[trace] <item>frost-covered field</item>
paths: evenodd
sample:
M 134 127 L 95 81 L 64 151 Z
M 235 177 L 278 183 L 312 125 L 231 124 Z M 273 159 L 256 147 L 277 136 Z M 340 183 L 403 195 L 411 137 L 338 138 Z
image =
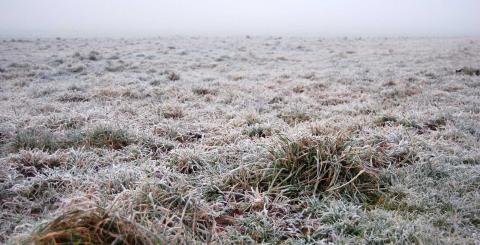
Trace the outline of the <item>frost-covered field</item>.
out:
M 480 39 L 411 39 L 405 38 L 345 39 L 241 37 L 235 38 L 179 38 L 146 39 L 53 39 L 0 41 L 0 243 L 67 243 L 71 241 L 96 244 L 215 243 L 333 243 L 476 244 L 480 239 L 480 77 L 475 69 L 480 68 Z

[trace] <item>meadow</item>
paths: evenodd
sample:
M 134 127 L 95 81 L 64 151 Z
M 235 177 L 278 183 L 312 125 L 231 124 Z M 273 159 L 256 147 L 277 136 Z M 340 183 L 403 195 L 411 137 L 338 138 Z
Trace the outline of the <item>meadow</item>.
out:
M 67 244 L 71 242 L 89 244 L 258 244 L 478 244 L 480 238 L 480 40 L 471 38 L 320 38 L 243 36 L 239 37 L 167 37 L 136 39 L 3 39 L 0 44 L 0 244 Z

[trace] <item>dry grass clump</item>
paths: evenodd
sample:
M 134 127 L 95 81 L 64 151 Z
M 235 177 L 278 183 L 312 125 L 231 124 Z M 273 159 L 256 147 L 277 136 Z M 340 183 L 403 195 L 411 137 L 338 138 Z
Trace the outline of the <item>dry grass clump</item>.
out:
M 338 134 L 327 136 L 313 136 L 294 139 L 282 136 L 270 146 L 266 164 L 259 163 L 248 167 L 238 169 L 233 175 L 228 177 L 230 185 L 246 190 L 253 188 L 258 188 L 260 192 L 283 195 L 293 198 L 301 196 L 317 195 L 324 193 L 337 195 L 344 194 L 352 198 L 368 201 L 372 201 L 377 198 L 383 188 L 379 176 L 381 169 L 391 166 L 400 166 L 414 161 L 414 155 L 406 145 L 401 146 L 379 141 L 376 145 L 361 145 L 373 143 L 354 140 L 353 135 Z
M 425 127 L 433 131 L 435 131 L 446 125 L 447 121 L 447 117 L 445 115 L 441 115 L 432 118 L 425 122 Z
M 134 141 L 129 134 L 125 130 L 121 129 L 117 129 L 107 126 L 98 126 L 91 131 L 87 133 L 85 140 L 85 145 L 87 146 L 100 148 L 105 147 L 113 149 L 120 149 L 132 143 Z
M 126 91 L 122 92 L 121 96 L 124 97 L 132 99 L 140 99 L 145 97 L 145 94 L 141 93 L 144 91 L 140 91 L 133 89 L 127 89 Z
M 396 122 L 397 122 L 397 118 L 393 116 L 387 115 L 383 115 L 379 117 L 378 117 L 374 120 L 374 124 L 378 126 L 382 126 L 391 125 Z
M 68 131 L 62 135 L 54 133 L 48 130 L 39 128 L 29 128 L 18 132 L 15 137 L 12 143 L 14 149 L 18 150 L 23 149 L 38 149 L 52 152 L 61 149 L 65 149 L 71 147 L 80 147 L 82 146 L 98 148 L 109 148 L 117 150 L 122 148 L 130 144 L 134 141 L 126 131 L 122 129 L 118 129 L 108 126 L 98 126 L 88 132 L 72 131 Z
M 109 87 L 102 87 L 104 88 L 99 88 L 95 90 L 94 97 L 100 98 L 103 99 L 107 99 L 111 98 L 120 97 L 121 95 L 121 90 L 120 92 L 117 88 Z
M 217 93 L 217 91 L 209 88 L 203 87 L 194 87 L 196 88 L 192 88 L 192 92 L 197 95 L 203 96 L 208 95 L 216 95 Z
M 144 228 L 106 210 L 102 208 L 98 207 L 85 210 L 78 209 L 66 212 L 48 223 L 42 225 L 33 232 L 29 240 L 29 243 L 41 245 L 46 244 L 123 244 L 157 244 L 161 241 L 155 235 L 148 232 Z
M 355 160 L 349 147 L 348 137 L 341 135 L 334 137 L 327 137 L 323 139 L 305 138 L 293 140 L 282 136 L 277 144 L 270 152 L 270 159 L 273 161 L 268 179 L 268 188 L 273 190 L 277 189 L 281 192 L 287 194 L 307 192 L 305 194 L 316 194 L 320 192 L 338 192 L 343 190 L 347 190 L 352 193 L 370 193 L 378 190 L 378 175 L 375 170 L 369 168 L 361 162 Z
M 137 191 L 131 206 L 135 211 L 135 218 L 139 223 L 147 222 L 156 228 L 157 233 L 168 235 L 171 242 L 175 243 L 195 240 L 204 242 L 211 241 L 215 222 L 206 205 L 204 204 L 191 193 L 191 187 L 181 179 L 169 175 L 164 173 L 159 173 L 160 180 L 151 181 L 147 180 Z
M 62 147 L 61 146 L 59 138 L 51 132 L 47 130 L 43 129 L 31 128 L 20 131 L 15 135 L 12 146 L 17 150 L 22 149 L 38 149 L 50 151 L 54 151 Z
M 282 135 L 270 148 L 267 165 L 254 165 L 247 169 L 241 169 L 230 179 L 230 183 L 245 189 L 258 188 L 262 192 L 285 195 L 293 198 L 306 195 L 314 195 L 322 193 L 347 193 L 355 196 L 366 197 L 375 193 L 379 188 L 378 170 L 368 166 L 355 157 L 356 152 L 352 150 L 352 146 L 347 136 L 343 135 L 332 137 L 306 137 L 298 139 L 291 139 Z
M 330 97 L 322 99 L 319 101 L 321 105 L 328 106 L 334 106 L 344 104 L 349 102 L 348 100 L 344 98 L 334 97 Z
M 17 194 L 10 202 L 5 202 L 5 207 L 9 208 L 13 205 L 18 205 L 18 198 L 26 198 L 22 201 L 29 200 L 25 203 L 26 207 L 21 206 L 14 209 L 19 210 L 26 208 L 30 209 L 30 212 L 35 213 L 41 213 L 44 211 L 57 207 L 60 198 L 59 193 L 64 193 L 67 191 L 72 189 L 75 184 L 73 178 L 69 177 L 48 175 L 50 176 L 35 176 L 24 183 L 13 188 Z
M 168 80 L 173 81 L 177 81 L 181 79 L 179 78 L 181 78 L 179 74 L 174 71 L 167 70 L 169 71 L 165 71 L 161 74 L 165 75 Z
M 299 123 L 303 122 L 308 121 L 311 119 L 310 115 L 306 114 L 308 113 L 302 110 L 296 109 L 295 110 L 285 111 L 279 114 L 278 113 L 278 117 L 285 121 L 288 125 L 293 126 Z
M 49 154 L 40 150 L 36 150 L 30 151 L 21 150 L 18 155 L 14 156 L 10 158 L 12 165 L 17 171 L 25 176 L 33 176 L 47 168 L 53 168 L 61 166 L 65 164 L 67 159 L 65 155 L 59 154 Z
M 292 91 L 295 93 L 303 93 L 305 90 L 305 86 L 303 85 L 298 85 L 294 87 L 293 87 Z
M 176 145 L 171 142 L 164 140 L 159 140 L 152 137 L 142 137 L 139 141 L 138 143 L 145 148 L 150 150 L 152 152 L 153 156 L 157 156 L 161 154 L 162 153 L 168 152 L 174 149 Z
M 178 119 L 184 117 L 184 112 L 182 108 L 178 106 L 166 106 L 161 109 L 161 113 L 164 118 L 171 119 Z
M 248 126 L 249 126 L 260 123 L 260 117 L 258 113 L 254 112 L 249 112 L 245 114 L 245 121 Z
M 192 174 L 197 172 L 201 170 L 206 166 L 206 162 L 199 153 L 192 150 L 179 150 L 172 153 L 169 159 L 169 164 L 180 173 L 188 174 Z
M 250 126 L 247 128 L 243 130 L 242 134 L 246 135 L 250 137 L 258 137 L 263 138 L 268 137 L 272 135 L 272 130 L 270 127 L 258 125 L 254 125 L 256 126 Z
M 204 133 L 200 131 L 189 131 L 179 126 L 172 126 L 162 125 L 161 127 L 157 127 L 154 129 L 154 133 L 159 136 L 165 137 L 171 140 L 177 141 L 181 143 L 194 142 L 204 138 Z
M 271 98 L 268 103 L 269 104 L 278 104 L 284 102 L 284 98 L 280 96 L 276 96 L 272 98 Z
M 373 123 L 375 126 L 382 127 L 391 126 L 389 127 L 401 125 L 406 128 L 413 128 L 419 130 L 419 132 L 423 132 L 425 129 L 414 120 L 405 118 L 401 119 L 391 115 L 382 115 L 375 118 L 374 117 Z

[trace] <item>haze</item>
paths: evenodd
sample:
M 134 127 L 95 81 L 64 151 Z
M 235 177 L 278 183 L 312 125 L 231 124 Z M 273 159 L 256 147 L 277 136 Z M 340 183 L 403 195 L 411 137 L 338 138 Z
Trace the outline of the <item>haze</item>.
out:
M 1 0 L 0 5 L 0 37 L 44 37 L 65 36 L 69 37 L 114 36 L 196 35 L 275 35 L 372 36 L 480 36 L 480 0 L 410 0 L 404 1 L 382 0 L 325 0 L 321 1 L 305 0 L 244 0 L 240 1 L 224 0 L 207 0 L 203 1 L 187 0 L 164 1 L 142 0 L 133 1 L 121 0 L 42 0 Z

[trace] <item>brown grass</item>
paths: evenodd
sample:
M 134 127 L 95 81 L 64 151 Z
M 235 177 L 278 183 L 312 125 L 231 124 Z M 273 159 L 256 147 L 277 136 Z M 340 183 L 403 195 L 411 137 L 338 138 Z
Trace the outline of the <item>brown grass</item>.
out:
M 108 212 L 107 210 L 100 208 L 94 208 L 86 210 L 74 210 L 66 212 L 53 220 L 41 226 L 34 231 L 30 239 L 30 243 L 39 245 L 48 244 L 124 244 L 128 245 L 139 244 L 158 244 L 159 240 L 156 236 L 146 231 L 145 229 L 134 224 L 124 218 Z

